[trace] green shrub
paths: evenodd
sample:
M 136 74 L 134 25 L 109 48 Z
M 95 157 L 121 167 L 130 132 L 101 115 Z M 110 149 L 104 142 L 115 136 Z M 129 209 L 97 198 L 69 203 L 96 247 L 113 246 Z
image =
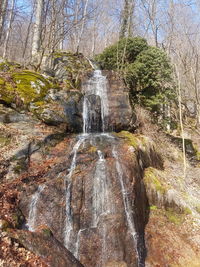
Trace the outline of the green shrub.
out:
M 125 38 L 119 41 L 115 44 L 105 49 L 103 53 L 97 56 L 96 59 L 103 69 L 114 70 L 120 70 L 129 89 L 132 103 L 134 104 L 139 102 L 141 104 L 157 115 L 163 115 L 162 112 L 163 104 L 169 104 L 171 100 L 175 99 L 175 92 L 172 80 L 172 68 L 169 59 L 164 51 L 156 47 L 148 46 L 146 40 L 139 37 L 133 38 Z M 167 118 L 163 118 L 163 123 L 169 124 Z
M 128 65 L 125 72 L 125 80 L 129 87 L 131 91 L 132 98 L 136 101 L 140 101 L 143 105 L 151 110 L 151 111 L 159 113 L 161 112 L 161 105 L 168 103 L 170 100 L 175 98 L 175 94 L 174 89 L 172 85 L 172 68 L 169 60 L 165 52 L 158 48 L 154 47 L 150 47 L 139 54 L 134 62 Z
M 171 66 L 166 54 L 158 48 L 154 47 L 150 47 L 139 54 L 134 62 L 134 63 L 128 65 L 126 72 L 126 80 L 131 88 L 133 88 L 138 91 L 143 90 L 149 90 L 154 94 L 163 89 L 168 88 L 171 81 L 171 77 L 172 71 Z
M 122 39 L 115 44 L 105 49 L 102 54 L 98 55 L 95 59 L 100 65 L 103 69 L 112 70 L 122 68 L 127 64 L 134 62 L 138 54 L 142 52 L 144 50 L 148 48 L 147 41 L 144 39 L 140 37 L 135 37 L 133 38 L 126 38 Z

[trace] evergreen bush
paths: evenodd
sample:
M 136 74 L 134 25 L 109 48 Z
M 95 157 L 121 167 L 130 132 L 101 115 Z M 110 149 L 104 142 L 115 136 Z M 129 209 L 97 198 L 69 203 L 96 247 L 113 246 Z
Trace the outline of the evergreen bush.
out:
M 121 69 L 127 64 L 133 63 L 135 60 L 138 54 L 139 54 L 144 50 L 148 48 L 147 42 L 144 38 L 138 37 L 133 38 L 129 37 L 131 38 L 124 38 L 120 40 L 115 44 L 105 49 L 102 54 L 96 56 L 95 59 L 100 65 L 103 69 L 112 70 Z
M 175 96 L 172 79 L 172 68 L 169 59 L 164 51 L 156 47 L 148 46 L 147 41 L 139 36 L 134 38 L 125 38 L 120 40 L 115 44 L 105 49 L 102 54 L 98 55 L 96 58 L 102 68 L 109 70 L 120 70 L 123 75 L 124 79 L 130 90 L 131 99 L 133 103 L 139 102 L 149 109 L 157 114 L 162 114 L 162 105 L 169 103 L 171 99 L 175 99 Z

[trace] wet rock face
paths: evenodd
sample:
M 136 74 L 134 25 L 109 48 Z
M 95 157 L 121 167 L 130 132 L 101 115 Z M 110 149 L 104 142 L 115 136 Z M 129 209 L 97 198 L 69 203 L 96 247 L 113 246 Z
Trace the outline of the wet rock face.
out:
M 86 267 L 103 266 L 113 266 L 131 267 L 138 266 L 138 252 L 140 259 L 141 267 L 145 258 L 144 229 L 147 218 L 146 210 L 147 202 L 142 181 L 142 167 L 139 163 L 138 152 L 118 139 L 105 137 L 101 135 L 97 135 L 94 139 L 86 140 L 80 147 L 77 153 L 76 166 L 70 180 L 68 176 L 70 165 L 73 159 L 73 154 L 69 155 L 68 160 L 62 156 L 66 155 L 66 149 L 59 152 L 60 162 L 45 174 L 46 180 L 43 189 L 38 197 L 34 214 L 34 221 L 32 224 L 36 231 L 44 225 L 50 228 L 56 238 L 62 243 L 66 243 L 66 216 L 72 223 L 72 229 L 68 242 L 68 248 L 81 263 Z M 20 207 L 28 222 L 30 218 L 30 212 L 31 202 L 38 189 L 37 185 L 28 188 L 21 196 Z M 71 180 L 71 197 L 66 198 L 66 190 L 68 187 Z M 133 230 L 130 226 L 129 217 L 138 237 L 136 242 L 133 237 Z M 151 159 L 147 157 L 146 165 L 151 165 L 154 163 L 147 160 Z M 114 152 L 115 148 L 118 152 L 117 157 Z M 68 212 L 65 211 L 68 206 Z
M 106 115 L 104 119 L 105 121 L 105 131 L 109 132 L 114 131 L 128 130 L 133 128 L 135 120 L 135 116 L 131 107 L 129 99 L 129 91 L 126 87 L 123 81 L 118 74 L 112 71 L 102 71 L 102 75 L 106 77 L 107 81 L 106 83 L 107 91 L 106 100 L 103 96 L 101 102 L 107 101 L 108 111 L 108 115 Z M 82 90 L 84 94 L 84 88 L 88 86 L 88 82 L 92 78 L 93 74 L 92 72 L 86 74 L 82 81 Z M 97 111 L 99 105 L 98 103 L 98 99 L 96 99 L 96 113 L 101 113 L 101 109 Z
M 92 132 L 101 132 L 102 130 L 102 126 L 101 109 L 101 100 L 99 96 L 95 95 L 87 95 L 89 96 L 84 96 L 86 97 L 86 101 L 89 108 L 88 113 L 88 123 L 89 127 L 88 127 L 87 131 L 91 133 Z
M 22 245 L 26 248 L 32 251 L 46 260 L 46 266 L 55 267 L 67 267 L 65 266 L 74 267 L 83 267 L 83 265 L 79 263 L 69 251 L 58 241 L 46 231 L 47 232 L 39 233 L 33 233 L 25 231 L 21 231 L 17 230 L 19 231 L 10 231 L 9 235 L 16 240 Z
M 119 76 L 117 73 L 110 71 L 103 71 L 103 75 L 107 75 L 106 76 L 108 80 L 108 95 L 109 111 L 108 124 L 110 128 L 108 128 L 112 131 L 129 130 L 133 125 L 135 121 L 135 118 L 130 104 L 129 97 L 129 91 L 126 87 L 123 81 Z

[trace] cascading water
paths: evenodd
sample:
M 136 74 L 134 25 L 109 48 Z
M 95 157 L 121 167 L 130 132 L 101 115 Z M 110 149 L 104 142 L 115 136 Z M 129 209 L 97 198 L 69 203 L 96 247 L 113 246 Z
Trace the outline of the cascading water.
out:
M 65 201 L 64 222 L 62 218 L 61 236 L 60 239 L 63 240 L 64 246 L 68 249 L 81 261 L 88 257 L 88 251 L 85 247 L 89 236 L 92 236 L 94 242 L 99 239 L 97 246 L 98 250 L 96 262 L 85 266 L 100 267 L 113 266 L 111 267 L 119 266 L 135 266 L 136 258 L 138 267 L 144 267 L 144 260 L 139 248 L 138 236 L 134 222 L 134 217 L 132 201 L 129 196 L 127 190 L 127 183 L 128 179 L 118 152 L 118 140 L 115 136 L 108 132 L 110 127 L 107 122 L 109 114 L 107 79 L 102 74 L 100 70 L 95 70 L 92 77 L 88 81 L 83 88 L 84 95 L 83 106 L 83 133 L 78 136 L 71 153 L 71 164 L 67 174 L 64 179 L 65 190 L 64 201 Z M 73 189 L 75 186 L 77 177 L 74 174 L 82 159 L 82 151 L 90 147 L 95 153 L 95 159 L 91 165 L 91 169 L 84 172 L 91 176 L 87 185 L 87 177 L 83 176 L 81 184 L 84 196 L 80 196 L 84 199 L 82 205 L 78 211 L 74 207 L 78 203 L 73 201 Z M 30 207 L 28 221 L 28 226 L 31 231 L 35 230 L 35 224 L 38 216 L 37 209 L 41 194 L 45 187 L 41 185 L 32 197 Z M 95 249 L 90 252 L 91 245 L 89 243 L 89 253 L 94 253 Z M 89 191 L 84 191 L 85 187 L 90 188 Z M 128 239 L 128 244 L 132 243 L 131 247 L 126 245 Z M 126 260 L 128 261 L 128 265 L 125 264 Z M 76 201 L 80 200 L 76 197 Z M 131 254 L 127 258 L 127 254 Z
M 72 154 L 73 152 L 73 157 L 72 162 L 70 167 L 69 172 L 65 180 L 66 194 L 66 215 L 64 229 L 64 244 L 70 251 L 70 239 L 71 233 L 73 229 L 73 214 L 71 213 L 71 209 L 69 204 L 71 199 L 71 186 L 72 182 L 71 179 L 74 169 L 75 171 L 76 165 L 76 159 L 78 150 L 82 143 L 83 145 L 85 138 L 84 136 L 80 136 L 73 149 Z
M 37 204 L 39 199 L 42 192 L 45 188 L 45 185 L 39 185 L 38 189 L 37 190 L 33 195 L 31 199 L 28 218 L 27 224 L 26 224 L 28 228 L 30 231 L 34 231 L 36 227 L 35 227 L 37 215 Z
M 99 217 L 103 214 L 105 214 L 111 212 L 108 207 L 109 203 L 108 189 L 107 187 L 108 183 L 106 173 L 106 161 L 101 151 L 99 150 L 97 151 L 99 158 L 96 164 L 96 169 L 94 177 L 93 192 L 93 221 L 92 225 L 93 227 L 97 227 L 99 221 Z
M 89 80 L 84 89 L 83 113 L 83 133 L 100 132 L 105 132 L 107 129 L 106 116 L 108 116 L 108 107 L 107 86 L 107 81 L 105 76 L 103 76 L 100 70 L 96 70 L 95 69 L 94 74 L 90 80 Z M 95 106 L 96 108 L 97 101 L 93 101 L 91 100 L 99 100 L 100 104 L 100 114 L 98 114 L 95 110 Z M 91 96 L 96 96 L 92 98 Z
M 95 70 L 93 75 L 84 88 L 83 115 L 83 133 L 79 138 L 73 149 L 73 158 L 68 176 L 67 177 L 68 185 L 66 188 L 66 216 L 67 216 L 64 233 L 65 235 L 65 246 L 70 250 L 70 243 L 73 239 L 70 241 L 70 233 L 73 232 L 73 215 L 71 214 L 69 206 L 71 194 L 70 192 L 71 188 L 71 184 L 70 179 L 76 167 L 76 161 L 78 149 L 86 140 L 90 140 L 91 143 L 96 145 L 96 138 L 106 138 L 107 140 L 114 139 L 110 133 L 104 133 L 108 128 L 106 118 L 109 112 L 107 89 L 107 81 L 105 76 L 103 76 L 100 70 Z M 101 150 L 97 150 L 98 158 L 96 164 L 96 168 L 93 179 L 93 194 L 92 198 L 93 212 L 92 221 L 90 227 L 93 228 L 97 228 L 99 223 L 100 218 L 105 217 L 110 214 L 115 213 L 115 205 L 112 201 L 112 197 L 108 188 L 109 186 L 109 178 L 106 171 L 106 160 Z M 114 145 L 113 144 L 112 153 L 114 160 L 115 158 L 116 169 L 121 189 L 121 193 L 123 201 L 124 209 L 129 230 L 133 240 L 133 248 L 135 249 L 138 260 L 138 266 L 144 266 L 137 249 L 137 241 L 138 239 L 133 219 L 132 209 L 130 205 L 123 179 L 123 171 L 121 167 L 118 154 Z M 102 223 L 102 252 L 101 263 L 98 264 L 99 267 L 106 265 L 107 241 L 107 233 L 108 229 L 104 223 Z M 79 230 L 76 234 L 76 242 L 75 249 L 70 251 L 79 259 L 79 251 L 81 235 L 86 229 L 79 229 Z M 100 103 L 98 110 L 100 110 L 100 115 L 95 109 L 97 103 Z M 97 134 L 91 134 L 94 132 L 102 132 Z

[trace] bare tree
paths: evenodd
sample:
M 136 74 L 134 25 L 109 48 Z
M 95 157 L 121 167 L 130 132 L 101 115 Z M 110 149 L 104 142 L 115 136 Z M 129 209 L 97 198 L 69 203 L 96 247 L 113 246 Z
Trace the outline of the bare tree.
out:
M 79 52 L 80 44 L 84 30 L 86 18 L 87 13 L 87 9 L 89 0 L 85 0 L 84 6 L 83 17 L 81 25 L 81 28 L 80 33 L 78 37 L 76 50 L 77 54 Z
M 41 40 L 42 26 L 43 16 L 44 0 L 37 0 L 36 5 L 36 15 L 35 19 L 34 30 L 32 46 L 32 56 L 34 60 L 37 56 L 41 48 Z
M 120 34 L 120 38 L 122 38 L 127 37 L 131 35 L 131 31 L 133 24 L 133 18 L 134 4 L 134 0 L 124 0 L 124 7 L 122 13 L 122 18 Z
M 4 44 L 3 57 L 4 58 L 6 57 L 8 46 L 9 39 L 11 32 L 12 25 L 14 17 L 14 10 L 15 4 L 15 0 L 12 0 L 11 4 L 11 8 L 9 18 L 8 28 L 6 32 L 6 36 Z
M 0 3 L 0 42 L 1 42 L 3 30 L 5 22 L 5 18 L 7 10 L 8 2 L 8 0 L 1 0 Z

